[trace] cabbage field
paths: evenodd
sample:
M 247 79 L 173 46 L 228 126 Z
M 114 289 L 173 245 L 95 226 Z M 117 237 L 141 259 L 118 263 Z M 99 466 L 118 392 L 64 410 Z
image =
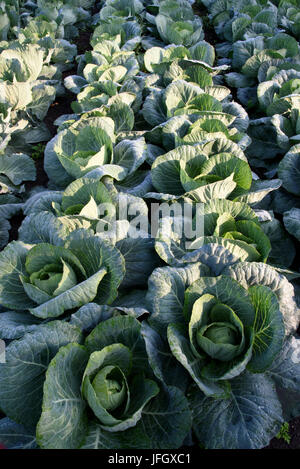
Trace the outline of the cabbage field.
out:
M 267 447 L 273 438 L 295 439 L 294 447 L 300 448 L 300 328 L 300 0 L 105 0 L 0 0 L 0 449 L 199 449 L 258 449 Z M 288 421 L 298 428 L 291 436 Z

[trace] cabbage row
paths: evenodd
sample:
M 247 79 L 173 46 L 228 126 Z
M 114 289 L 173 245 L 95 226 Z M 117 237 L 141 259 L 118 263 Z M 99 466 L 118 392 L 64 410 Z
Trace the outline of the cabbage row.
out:
M 52 136 L 44 120 L 50 107 L 57 97 L 64 96 L 66 91 L 63 85 L 63 74 L 73 68 L 77 49 L 73 42 L 79 34 L 79 29 L 87 26 L 91 22 L 89 12 L 95 1 L 91 0 L 81 2 L 55 0 L 51 3 L 41 0 L 35 2 L 10 0 L 0 3 L 0 153 L 0 180 L 1 184 L 0 197 L 0 247 L 5 246 L 9 239 L 8 229 L 10 229 L 9 218 L 18 213 L 26 196 L 23 183 L 36 180 L 36 171 L 34 163 L 30 156 L 35 152 L 35 145 L 49 140 Z
M 299 273 L 294 261 L 299 233 L 299 147 L 299 90 L 297 3 L 205 1 L 209 20 L 220 40 L 215 48 L 205 40 L 207 17 L 203 22 L 187 0 L 106 0 L 92 17 L 93 1 L 41 1 L 2 4 L 0 70 L 1 75 L 0 212 L 0 338 L 6 345 L 5 358 L 0 365 L 0 442 L 9 448 L 76 449 L 174 449 L 186 445 L 199 445 L 210 449 L 264 448 L 279 431 L 283 422 L 299 415 L 299 339 L 296 333 L 300 318 L 297 298 Z M 52 139 L 44 120 L 52 102 L 67 91 L 73 93 L 72 114 L 63 114 L 54 121 L 58 131 Z M 46 142 L 43 167 L 49 179 L 48 186 L 27 190 L 25 183 L 36 179 L 33 151 L 37 142 Z M 86 26 L 92 27 L 91 49 L 79 56 L 73 41 Z M 9 242 L 10 218 L 20 211 L 24 214 L 17 241 Z M 157 206 L 166 211 L 154 224 Z
M 288 267 L 292 264 L 295 253 L 293 238 L 299 239 L 299 166 L 300 162 L 299 131 L 300 92 L 299 87 L 300 68 L 299 41 L 299 24 L 300 4 L 296 1 L 282 0 L 278 2 L 255 1 L 247 2 L 242 1 L 214 2 L 206 1 L 202 2 L 207 6 L 212 23 L 220 39 L 217 49 L 222 63 L 230 64 L 232 71 L 225 75 L 225 80 L 229 86 L 236 88 L 239 100 L 252 114 L 248 132 L 252 141 L 246 152 L 252 167 L 258 169 L 267 180 L 277 176 L 282 182 L 280 190 L 269 196 L 260 204 L 262 221 L 270 222 L 268 230 L 280 243 L 281 248 L 287 251 L 288 255 L 276 253 L 275 264 Z M 274 212 L 282 218 L 283 226 L 275 222 Z

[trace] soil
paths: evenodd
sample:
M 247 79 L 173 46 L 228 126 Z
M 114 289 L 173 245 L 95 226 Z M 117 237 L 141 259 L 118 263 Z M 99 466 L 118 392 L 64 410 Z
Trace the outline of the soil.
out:
M 200 17 L 202 18 L 205 36 L 205 40 L 212 45 L 214 45 L 219 42 L 220 42 L 218 37 L 216 34 L 213 26 L 209 20 L 208 16 L 208 12 L 205 6 L 195 3 L 193 6 L 194 13 Z
M 72 114 L 73 112 L 71 107 L 71 103 L 75 100 L 75 96 L 73 93 L 67 92 L 65 96 L 57 98 L 50 106 L 47 116 L 44 120 L 50 132 L 52 137 L 56 135 L 57 131 L 57 127 L 54 125 L 54 121 L 59 117 L 64 114 Z M 64 78 L 67 76 L 72 75 L 76 73 L 76 68 L 74 71 L 73 69 L 67 72 L 69 74 L 65 74 Z M 48 142 L 43 142 L 46 143 Z
M 64 114 L 69 114 L 73 113 L 71 106 L 72 101 L 74 101 L 76 97 L 73 93 L 67 91 L 65 96 L 56 99 L 52 104 L 44 121 L 49 129 L 53 137 L 57 133 L 57 128 L 53 124 L 55 120 L 59 117 Z M 77 47 L 77 54 L 80 55 L 84 54 L 87 51 L 92 49 L 90 42 L 92 31 L 91 29 L 86 29 L 88 30 L 81 31 L 78 37 L 74 39 L 74 43 Z M 77 66 L 74 66 L 73 68 L 63 73 L 62 77 L 63 81 L 67 76 L 73 75 L 77 73 Z
M 300 418 L 296 418 L 289 422 L 289 434 L 291 438 L 290 442 L 289 444 L 282 439 L 273 438 L 270 443 L 265 449 L 300 449 Z
M 90 44 L 90 40 L 92 32 L 91 28 L 86 30 L 81 32 L 78 38 L 74 40 L 74 42 L 77 46 L 77 51 L 78 55 L 84 54 L 87 51 L 92 49 L 92 47 Z

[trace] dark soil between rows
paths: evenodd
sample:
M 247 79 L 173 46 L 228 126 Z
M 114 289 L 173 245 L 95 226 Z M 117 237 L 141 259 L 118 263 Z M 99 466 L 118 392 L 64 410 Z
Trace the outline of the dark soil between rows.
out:
M 289 422 L 289 434 L 291 438 L 291 440 L 289 444 L 287 443 L 282 439 L 273 438 L 270 443 L 265 449 L 300 449 L 300 418 L 298 417 Z

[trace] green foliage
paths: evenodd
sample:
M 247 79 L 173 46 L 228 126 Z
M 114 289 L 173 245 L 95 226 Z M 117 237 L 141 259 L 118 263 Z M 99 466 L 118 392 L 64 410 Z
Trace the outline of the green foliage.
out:
M 281 427 L 277 435 L 276 436 L 277 439 L 282 439 L 286 442 L 284 443 L 290 444 L 291 440 L 291 437 L 289 431 L 289 424 L 288 422 L 284 422 Z
M 31 158 L 35 159 L 33 160 L 38 160 L 42 159 L 44 155 L 45 145 L 40 143 L 32 147 L 33 151 L 31 154 Z

